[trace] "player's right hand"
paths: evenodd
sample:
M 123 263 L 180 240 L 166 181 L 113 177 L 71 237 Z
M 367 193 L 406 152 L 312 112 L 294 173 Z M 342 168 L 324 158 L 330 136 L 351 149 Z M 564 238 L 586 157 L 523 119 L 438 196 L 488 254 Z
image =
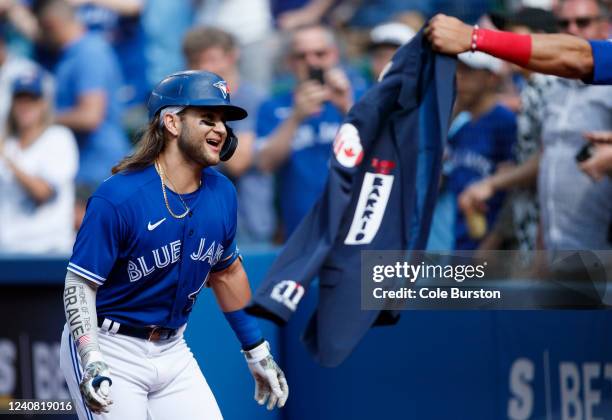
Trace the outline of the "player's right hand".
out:
M 471 39 L 473 27 L 464 23 L 459 19 L 442 14 L 438 14 L 431 19 L 424 32 L 431 44 L 434 50 L 444 54 L 456 55 L 470 50 L 471 44 Z
M 110 396 L 110 386 L 112 383 L 108 366 L 104 361 L 94 361 L 86 364 L 83 375 L 83 378 L 79 386 L 81 392 L 84 398 L 85 403 L 91 411 L 97 414 L 104 412 L 109 412 L 109 407 L 112 403 Z

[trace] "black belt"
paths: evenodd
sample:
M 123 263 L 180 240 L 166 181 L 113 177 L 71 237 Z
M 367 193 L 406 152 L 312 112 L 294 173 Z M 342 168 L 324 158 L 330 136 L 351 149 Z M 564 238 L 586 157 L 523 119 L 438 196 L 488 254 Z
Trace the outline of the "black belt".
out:
M 160 341 L 169 339 L 173 337 L 178 333 L 178 329 L 167 328 L 163 327 L 155 326 L 140 327 L 119 323 L 116 321 L 109 320 L 110 324 L 107 329 L 102 327 L 103 324 L 106 318 L 102 317 L 98 317 L 98 326 L 112 333 L 115 333 L 143 339 L 151 341 Z M 117 329 L 117 324 L 119 325 Z

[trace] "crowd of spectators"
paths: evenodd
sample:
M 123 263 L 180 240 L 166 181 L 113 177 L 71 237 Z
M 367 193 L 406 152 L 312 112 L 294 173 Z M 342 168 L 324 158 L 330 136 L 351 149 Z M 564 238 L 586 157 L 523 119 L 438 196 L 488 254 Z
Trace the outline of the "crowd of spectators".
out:
M 315 0 L 1 0 L 0 5 L 0 252 L 68 254 L 90 195 L 110 174 L 110 170 L 130 149 L 146 119 L 146 101 L 151 87 L 171 72 L 189 69 L 213 71 L 228 81 L 233 102 L 249 111 L 249 117 L 232 125 L 240 144 L 235 156 L 219 168 L 236 184 L 239 203 L 238 235 L 241 245 L 283 244 L 323 191 L 335 134 L 352 104 L 374 83 L 397 48 L 408 42 L 434 13 L 445 12 L 481 26 L 521 32 L 564 32 L 590 39 L 609 39 L 609 4 L 595 0 L 452 1 L 404 0 L 337 1 Z M 444 167 L 429 245 L 429 249 L 608 249 L 612 243 L 612 183 L 607 174 L 612 162 L 612 146 L 595 141 L 612 132 L 612 89 L 531 73 L 482 53 L 464 53 L 458 58 L 457 97 L 444 160 Z
M 512 109 L 514 102 L 518 136 L 512 140 L 513 150 L 506 162 L 495 164 L 491 160 L 488 169 L 454 194 L 455 200 L 446 200 L 459 207 L 462 216 L 451 222 L 457 229 L 453 239 L 460 241 L 462 217 L 471 221 L 473 229 L 468 234 L 472 242 L 465 248 L 458 241 L 455 246 L 460 249 L 547 249 L 552 251 L 575 250 L 608 250 L 612 243 L 612 198 L 610 187 L 610 145 L 591 141 L 610 137 L 612 129 L 611 87 L 594 87 L 575 80 L 548 77 L 511 67 L 512 74 L 521 78 L 513 82 L 519 102 L 508 101 L 507 95 L 501 94 L 499 99 Z M 610 39 L 609 7 L 606 3 L 593 0 L 566 0 L 559 3 L 552 13 L 548 14 L 541 10 L 525 9 L 508 16 L 493 15 L 492 21 L 504 29 L 519 32 L 552 32 L 561 31 L 587 39 Z M 452 146 L 457 135 L 451 132 L 449 143 L 452 157 Z M 464 168 L 475 170 L 477 159 Z M 459 98 L 462 94 L 462 79 L 458 78 Z M 438 220 L 438 224 L 448 225 L 448 220 Z M 499 196 L 504 202 L 499 211 Z M 449 183 L 453 182 L 451 173 Z

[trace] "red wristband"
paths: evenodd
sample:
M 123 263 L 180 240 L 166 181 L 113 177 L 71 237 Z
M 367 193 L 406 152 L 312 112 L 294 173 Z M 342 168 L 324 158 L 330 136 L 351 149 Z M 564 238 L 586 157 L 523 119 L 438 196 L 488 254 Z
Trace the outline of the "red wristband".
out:
M 499 31 L 475 28 L 473 34 L 473 44 L 476 50 L 490 54 L 501 59 L 524 67 L 528 64 L 531 56 L 532 46 L 532 40 L 530 35 Z

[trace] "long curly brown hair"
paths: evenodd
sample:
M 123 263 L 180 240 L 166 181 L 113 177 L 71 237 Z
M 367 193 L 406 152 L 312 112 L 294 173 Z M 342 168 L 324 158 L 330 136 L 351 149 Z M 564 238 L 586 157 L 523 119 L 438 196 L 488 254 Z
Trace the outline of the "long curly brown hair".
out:
M 139 139 L 133 154 L 129 155 L 111 169 L 113 174 L 126 171 L 133 171 L 142 169 L 152 164 L 164 149 L 165 141 L 164 128 L 160 124 L 159 113 L 149 124 Z

